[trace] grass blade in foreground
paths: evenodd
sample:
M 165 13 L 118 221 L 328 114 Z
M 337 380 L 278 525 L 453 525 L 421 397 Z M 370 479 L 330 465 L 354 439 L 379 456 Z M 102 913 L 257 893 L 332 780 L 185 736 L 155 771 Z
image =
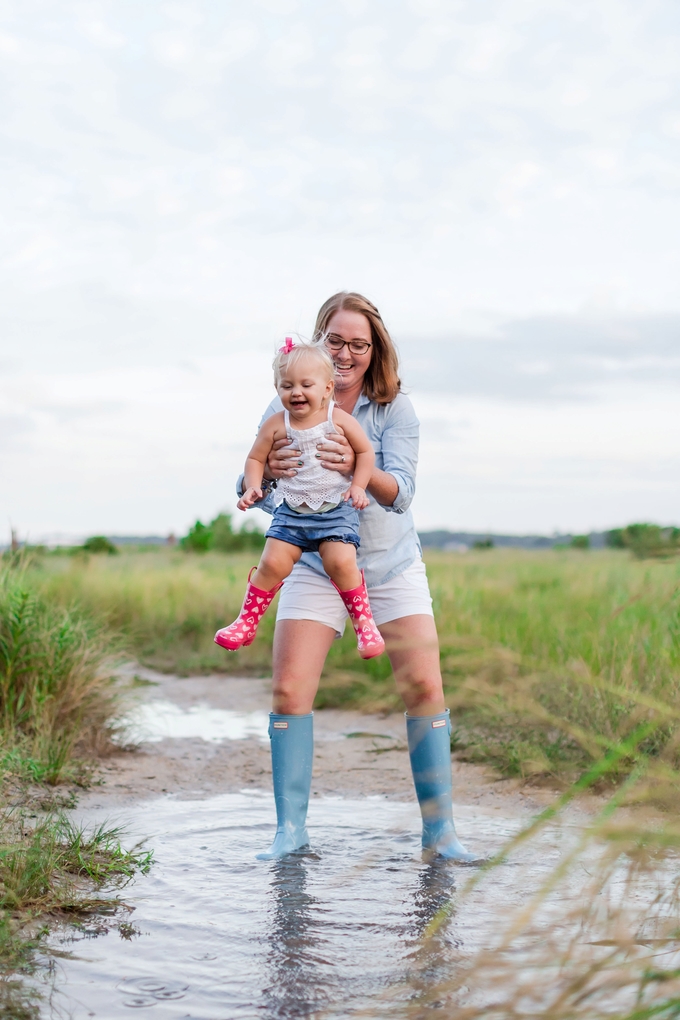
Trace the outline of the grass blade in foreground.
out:
M 651 757 L 640 758 L 636 767 L 610 798 L 602 800 L 599 812 L 574 830 L 574 818 L 563 818 L 564 811 L 587 786 L 599 783 L 609 767 L 617 774 L 619 757 L 632 753 L 647 736 L 644 724 L 631 739 L 601 760 L 577 783 L 505 846 L 488 868 L 470 877 L 461 891 L 430 923 L 419 950 L 424 973 L 445 969 L 449 977 L 433 984 L 422 981 L 423 993 L 404 1006 L 397 988 L 388 995 L 390 1014 L 414 1020 L 430 1015 L 433 1004 L 439 1003 L 450 1020 L 620 1020 L 680 1016 L 680 826 L 678 804 L 680 773 L 667 768 L 663 780 L 668 786 L 660 798 L 665 803 L 674 798 L 674 813 L 663 813 L 654 806 L 662 779 L 649 780 L 657 764 Z M 495 943 L 471 954 L 463 944 L 455 948 L 446 937 L 462 904 L 486 885 L 492 901 L 500 869 L 514 869 L 514 885 L 526 883 L 527 899 L 517 910 L 499 909 Z M 522 868 L 521 848 L 528 849 L 546 833 L 554 833 L 563 849 L 558 863 L 541 882 Z M 386 1002 L 376 1003 L 374 1015 L 383 1015 Z

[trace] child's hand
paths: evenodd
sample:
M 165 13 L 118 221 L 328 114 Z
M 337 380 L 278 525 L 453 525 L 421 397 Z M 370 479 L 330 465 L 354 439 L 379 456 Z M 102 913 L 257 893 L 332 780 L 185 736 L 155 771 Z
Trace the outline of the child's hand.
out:
M 237 503 L 237 508 L 244 511 L 252 507 L 256 503 L 263 499 L 263 493 L 261 489 L 253 487 L 249 487 L 244 493 Z
M 369 502 L 365 490 L 359 486 L 355 485 L 351 485 L 349 489 L 343 494 L 343 500 L 345 501 L 350 500 L 354 508 L 361 510 L 368 506 Z

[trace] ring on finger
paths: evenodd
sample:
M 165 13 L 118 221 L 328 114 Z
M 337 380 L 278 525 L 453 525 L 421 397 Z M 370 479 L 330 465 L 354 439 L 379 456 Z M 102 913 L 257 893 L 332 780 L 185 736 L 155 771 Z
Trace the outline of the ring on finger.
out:
M 340 461 L 344 463 L 345 461 L 345 456 L 341 454 Z

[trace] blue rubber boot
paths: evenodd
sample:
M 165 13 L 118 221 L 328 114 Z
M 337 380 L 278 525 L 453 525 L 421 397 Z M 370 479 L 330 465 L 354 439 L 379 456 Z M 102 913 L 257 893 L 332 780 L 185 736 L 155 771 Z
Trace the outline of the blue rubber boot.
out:
M 270 860 L 282 857 L 309 844 L 306 821 L 312 774 L 313 754 L 313 713 L 301 716 L 270 713 L 269 733 L 271 744 L 273 781 L 277 818 L 277 828 L 274 841 L 268 852 L 257 854 L 257 859 Z
M 437 715 L 417 717 L 406 716 L 408 745 L 414 782 L 423 820 L 422 847 L 446 858 L 463 863 L 471 863 L 483 860 L 479 856 L 466 850 L 457 838 L 452 811 L 452 786 L 450 736 L 451 730 L 449 709 Z

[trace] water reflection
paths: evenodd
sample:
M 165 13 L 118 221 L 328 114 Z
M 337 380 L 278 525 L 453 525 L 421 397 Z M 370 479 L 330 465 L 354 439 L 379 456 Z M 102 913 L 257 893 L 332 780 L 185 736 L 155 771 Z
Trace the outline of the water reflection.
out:
M 456 866 L 450 861 L 435 858 L 419 872 L 405 934 L 407 942 L 411 947 L 408 957 L 408 968 L 404 979 L 410 990 L 409 999 L 412 1004 L 428 1009 L 444 1007 L 441 990 L 451 976 L 453 943 L 449 934 L 450 921 L 455 908 L 455 878 Z
M 431 1008 L 441 1005 L 434 992 L 450 974 L 451 959 L 448 927 L 455 891 L 455 864 L 436 859 L 415 870 L 412 862 L 393 857 L 390 866 L 367 859 L 353 862 L 347 885 L 355 884 L 359 872 L 370 882 L 370 870 L 378 871 L 373 883 L 384 902 L 371 904 L 370 899 L 362 898 L 348 917 L 346 901 L 344 924 L 333 910 L 331 889 L 322 897 L 309 891 L 309 884 L 314 885 L 317 858 L 303 853 L 272 864 L 270 883 L 270 926 L 268 934 L 267 982 L 263 990 L 264 1016 L 269 1020 L 293 1020 L 318 1015 L 321 1010 L 330 1010 L 342 996 L 362 998 L 362 993 L 377 995 L 373 1008 L 388 1015 L 398 1000 Z M 375 928 L 374 958 L 366 958 L 362 978 L 355 979 L 353 991 L 338 984 L 338 971 L 345 957 L 354 958 L 361 935 Z M 398 920 L 389 906 L 391 891 L 397 903 L 401 898 L 403 912 Z M 379 934 L 391 942 L 391 952 L 381 956 Z M 343 926 L 348 942 L 338 954 L 338 936 Z M 409 891 L 403 889 L 404 870 L 415 880 Z M 393 890 L 385 880 L 387 871 L 395 875 Z M 389 970 L 380 971 L 389 958 Z M 400 958 L 404 966 L 393 969 Z M 331 929 L 326 938 L 326 923 Z
M 413 899 L 413 907 L 409 915 L 409 926 L 406 933 L 417 939 L 430 934 L 429 930 L 434 921 L 440 921 L 436 931 L 444 932 L 447 926 L 446 921 L 451 909 L 456 885 L 455 880 L 456 865 L 450 861 L 436 858 L 424 866 L 419 873 Z
M 309 1016 L 329 1002 L 329 984 L 328 962 L 322 956 L 326 941 L 321 936 L 318 922 L 319 900 L 307 891 L 309 858 L 302 855 L 292 855 L 286 859 L 273 863 L 271 882 L 272 914 L 267 963 L 267 982 L 262 992 L 268 1020 L 282 1020 Z

